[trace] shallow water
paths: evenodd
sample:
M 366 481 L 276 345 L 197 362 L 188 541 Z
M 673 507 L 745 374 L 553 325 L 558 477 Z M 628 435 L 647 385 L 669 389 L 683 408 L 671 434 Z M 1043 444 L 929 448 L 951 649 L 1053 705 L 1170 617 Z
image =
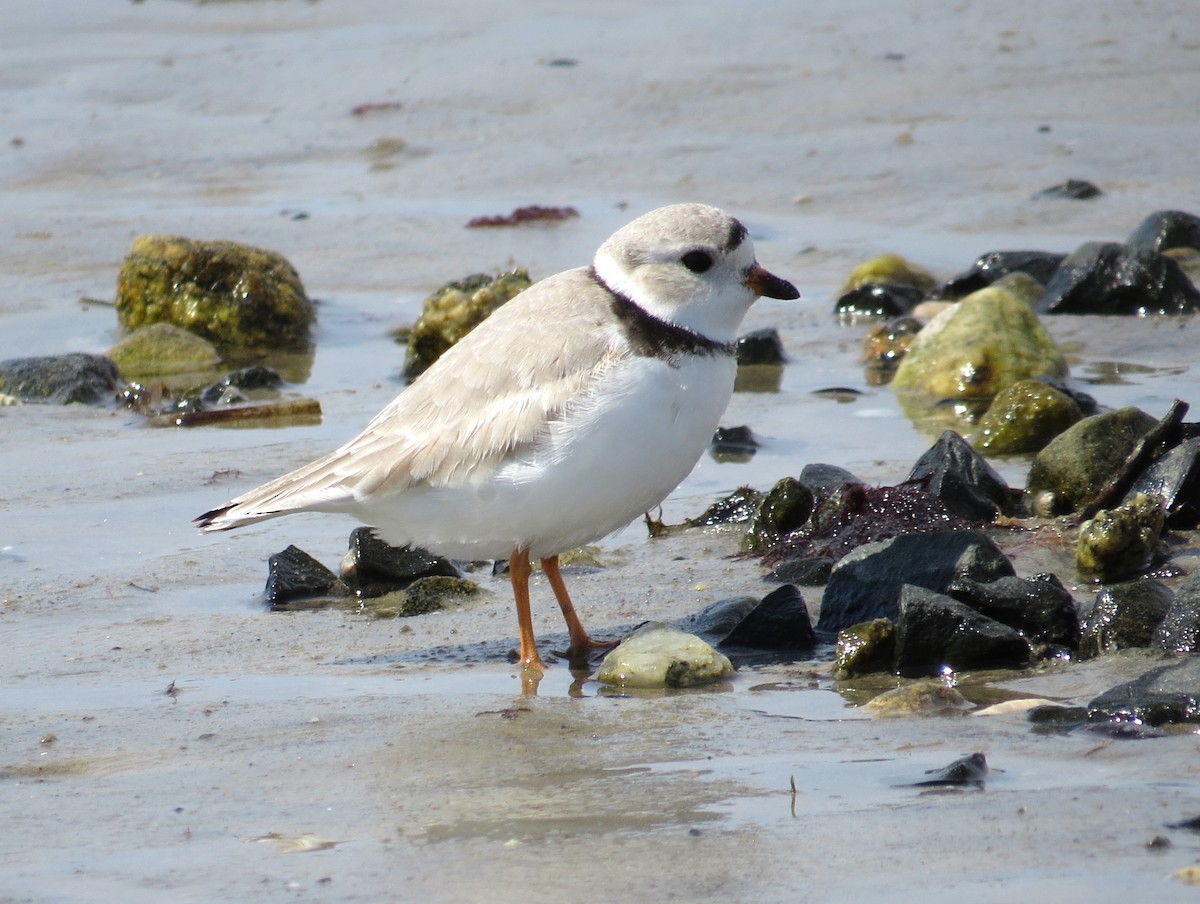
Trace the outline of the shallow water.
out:
M 656 204 L 696 199 L 724 205 L 747 221 L 764 265 L 799 285 L 801 303 L 760 302 L 744 327 L 778 326 L 790 358 L 777 393 L 737 393 L 723 423 L 749 425 L 765 444 L 749 463 L 703 461 L 663 509 L 677 523 L 741 483 L 764 487 L 814 461 L 837 463 L 874 482 L 898 481 L 932 439 L 906 421 L 889 390 L 867 386 L 858 358 L 862 329 L 837 326 L 829 314 L 840 280 L 861 259 L 895 250 L 947 277 L 993 247 L 1069 250 L 1085 239 L 1119 239 L 1154 208 L 1200 209 L 1194 164 L 1199 24 L 1186 2 L 1043 3 L 1036 23 L 970 4 L 757 4 L 751 11 L 613 3 L 581 12 L 533 3 L 402 9 L 386 3 L 89 3 L 54 0 L 25 7 L 0 32 L 0 106 L 9 130 L 0 159 L 0 357 L 105 349 L 118 337 L 112 310 L 78 298 L 110 298 L 123 254 L 139 231 L 242 240 L 284 252 L 321 304 L 312 377 L 295 391 L 321 400 L 321 424 L 277 429 L 150 429 L 126 411 L 28 406 L 0 409 L 0 616 L 6 643 L 0 662 L 0 900 L 559 900 L 569 889 L 595 899 L 927 900 L 932 889 L 981 901 L 1178 899 L 1195 894 L 1168 875 L 1198 859 L 1195 836 L 1163 826 L 1200 813 L 1194 734 L 1140 742 L 1033 733 L 1020 715 L 872 720 L 834 689 L 820 662 L 745 671 L 713 691 L 616 696 L 556 663 L 530 698 L 506 658 L 516 631 L 505 581 L 481 577 L 485 594 L 466 608 L 397 622 L 340 612 L 268 614 L 257 605 L 268 555 L 293 543 L 335 566 L 351 523 L 332 516 L 298 517 L 209 538 L 191 530 L 194 515 L 343 441 L 395 394 L 402 355 L 388 337 L 441 281 L 517 264 L 540 276 L 583 262 L 615 227 Z M 615 636 L 646 618 L 678 619 L 722 598 L 765 593 L 758 565 L 728 558 L 736 538 L 716 531 L 649 541 L 637 523 L 600 546 L 604 569 L 567 571 L 584 620 L 598 636 Z M 1069 353 L 1074 380 L 1104 403 L 1163 414 L 1174 397 L 1197 401 L 1195 320 L 1054 318 L 1047 324 Z M 1008 681 L 1008 692 L 1080 702 L 1147 666 L 1134 656 Z M 573 204 L 583 216 L 552 228 L 463 230 L 466 220 L 528 203 Z M 976 749 L 993 767 L 985 791 L 933 794 L 910 783 Z M 1107 194 L 1090 203 L 1030 202 L 1032 192 L 1068 177 L 1093 179 Z M 540 582 L 534 619 L 547 648 L 566 637 Z M 1010 483 L 1023 483 L 1026 459 L 996 462 Z M 351 116 L 355 104 L 395 101 L 400 110 Z M 833 386 L 860 390 L 848 404 L 813 392 Z

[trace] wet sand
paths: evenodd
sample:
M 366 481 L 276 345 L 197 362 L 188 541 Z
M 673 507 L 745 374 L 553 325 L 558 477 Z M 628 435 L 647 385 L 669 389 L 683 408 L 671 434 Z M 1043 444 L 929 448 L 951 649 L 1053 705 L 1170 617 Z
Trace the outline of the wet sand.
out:
M 1006 22 L 987 4 L 760 4 L 751 11 L 615 3 L 578 12 L 534 3 L 403 9 L 375 0 L 352 5 L 295 2 L 94 4 L 53 0 L 28 7 L 0 35 L 0 104 L 8 130 L 0 150 L 0 357 L 106 349 L 118 336 L 112 310 L 77 299 L 111 297 L 122 254 L 141 231 L 246 241 L 285 253 L 320 303 L 317 358 L 304 392 L 322 401 L 322 424 L 274 430 L 152 430 L 124 411 L 33 406 L 0 409 L 0 619 L 6 643 L 0 666 L 0 901 L 544 901 L 555 900 L 912 901 L 954 896 L 978 901 L 1191 899 L 1195 892 L 1167 876 L 1200 858 L 1195 837 L 1163 826 L 1200 813 L 1194 734 L 1141 742 L 1034 734 L 1021 715 L 873 721 L 832 691 L 821 662 L 745 672 L 715 691 L 617 697 L 555 665 L 531 698 L 505 660 L 516 631 L 506 583 L 482 577 L 483 598 L 462 610 L 391 622 L 341 612 L 268 614 L 257 605 L 267 556 L 293 543 L 335 566 L 353 523 L 333 516 L 300 516 L 213 538 L 194 533 L 191 517 L 340 443 L 394 395 L 401 352 L 387 337 L 441 281 L 518 263 L 539 277 L 584 262 L 615 227 L 654 205 L 694 199 L 725 206 L 748 222 L 763 264 L 799 285 L 801 304 L 759 303 L 745 327 L 779 326 L 791 359 L 778 394 L 737 394 L 723 423 L 750 424 L 766 446 L 746 465 L 705 460 L 664 507 L 676 523 L 742 483 L 764 486 L 814 460 L 838 463 L 875 482 L 900 480 L 928 442 L 903 417 L 888 391 L 867 388 L 857 361 L 860 333 L 830 323 L 831 298 L 854 263 L 895 250 L 947 277 L 993 247 L 1070 250 L 1085 239 L 1121 239 L 1152 209 L 1200 210 L 1194 163 L 1200 24 L 1186 3 L 1053 2 Z M 637 524 L 601 545 L 602 570 L 567 574 L 589 629 L 613 636 L 646 618 L 679 618 L 722 598 L 766 593 L 757 564 L 726 558 L 737 543 L 729 534 L 689 534 L 650 542 Z M 1194 325 L 1189 321 L 1090 322 L 1066 317 L 1051 323 L 1082 385 L 1110 406 L 1134 404 L 1160 416 L 1175 396 L 1196 402 Z M 1123 656 L 1013 683 L 1014 692 L 1082 702 L 1146 664 Z M 529 203 L 575 205 L 583 216 L 553 228 L 463 230 L 466 220 Z M 928 794 L 910 783 L 976 749 L 994 766 L 986 791 Z M 1030 201 L 1033 192 L 1068 178 L 1092 179 L 1106 194 L 1089 203 Z M 536 626 L 550 647 L 565 638 L 546 587 L 535 587 Z M 864 393 L 847 406 L 810 393 L 847 385 Z M 362 103 L 400 103 L 398 110 L 351 114 Z M 1014 484 L 1026 463 L 999 463 Z

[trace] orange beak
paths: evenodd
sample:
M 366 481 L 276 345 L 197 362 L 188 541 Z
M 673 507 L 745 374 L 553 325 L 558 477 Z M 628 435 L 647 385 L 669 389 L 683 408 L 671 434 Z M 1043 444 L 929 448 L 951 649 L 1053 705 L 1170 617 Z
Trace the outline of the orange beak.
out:
M 781 300 L 794 300 L 800 297 L 798 290 L 791 283 L 772 274 L 756 263 L 746 271 L 743 282 L 756 296 L 765 297 Z

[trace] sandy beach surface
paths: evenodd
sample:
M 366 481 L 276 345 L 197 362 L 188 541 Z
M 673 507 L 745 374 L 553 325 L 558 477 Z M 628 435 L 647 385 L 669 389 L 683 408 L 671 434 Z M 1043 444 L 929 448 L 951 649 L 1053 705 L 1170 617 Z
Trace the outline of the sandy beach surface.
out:
M 737 393 L 724 423 L 751 425 L 765 446 L 748 464 L 719 464 L 706 456 L 663 509 L 677 523 L 742 483 L 764 487 L 814 461 L 837 463 L 874 482 L 899 481 L 930 441 L 905 419 L 888 390 L 867 387 L 858 358 L 861 332 L 832 323 L 832 301 L 851 266 L 894 250 L 947 277 L 995 247 L 1069 251 L 1086 239 L 1120 240 L 1153 209 L 1200 211 L 1200 18 L 1187 0 L 1054 0 L 1034 6 L 968 2 L 555 3 L 225 2 L 43 0 L 8 9 L 0 33 L 0 358 L 107 349 L 120 336 L 109 300 L 125 250 L 143 232 L 238 240 L 284 253 L 319 303 L 316 358 L 301 393 L 321 401 L 320 425 L 274 429 L 153 430 L 122 409 L 26 405 L 0 409 L 0 902 L 421 901 L 1075 901 L 1194 900 L 1176 873 L 1200 860 L 1198 836 L 1164 826 L 1200 814 L 1194 733 L 1146 741 L 1034 733 L 1021 714 L 876 721 L 834 690 L 821 661 L 745 671 L 716 690 L 640 696 L 614 695 L 557 663 L 530 697 L 505 659 L 516 631 L 507 583 L 483 575 L 478 603 L 410 620 L 377 620 L 346 612 L 266 613 L 257 601 L 268 556 L 293 543 L 335 567 L 353 523 L 334 516 L 302 516 L 211 538 L 191 529 L 195 515 L 346 440 L 397 392 L 402 351 L 388 336 L 443 281 L 520 264 L 538 278 L 583 263 L 616 227 L 659 204 L 696 200 L 725 207 L 747 222 L 763 264 L 800 287 L 800 303 L 760 302 L 744 326 L 778 326 L 790 358 L 779 393 Z M 611 637 L 648 618 L 678 619 L 718 600 L 766 593 L 757 563 L 733 558 L 735 535 L 694 532 L 651 542 L 637 524 L 601 544 L 601 567 L 568 574 L 587 626 Z M 1108 406 L 1137 405 L 1160 417 L 1175 396 L 1196 402 L 1196 327 L 1190 319 L 1087 322 L 1063 317 L 1050 326 L 1071 357 L 1073 375 Z M 1139 657 L 1118 657 L 1006 682 L 1011 693 L 1081 702 L 1147 666 Z M 994 770 L 985 790 L 934 794 L 911 783 L 971 751 L 984 751 Z M 468 231 L 468 219 L 532 204 L 573 205 L 581 216 L 555 226 Z M 1032 200 L 1035 192 L 1069 178 L 1092 180 L 1105 194 L 1090 202 Z M 566 636 L 542 581 L 535 588 L 536 628 L 552 647 Z M 851 405 L 812 393 L 836 385 L 861 391 Z M 1028 461 L 998 463 L 1018 485 Z

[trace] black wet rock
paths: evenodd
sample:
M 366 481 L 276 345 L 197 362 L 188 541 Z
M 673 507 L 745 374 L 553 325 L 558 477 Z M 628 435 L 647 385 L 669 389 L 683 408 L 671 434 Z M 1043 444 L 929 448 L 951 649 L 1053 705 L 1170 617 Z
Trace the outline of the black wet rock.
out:
M 839 297 L 835 302 L 834 309 L 835 314 L 846 317 L 896 317 L 908 314 L 927 295 L 923 289 L 915 286 L 906 285 L 869 283 L 857 286 Z
M 960 299 L 1014 272 L 1024 272 L 1045 286 L 1067 255 L 1041 251 L 992 251 L 981 256 L 970 268 L 947 281 L 936 293 L 937 297 L 952 300 Z
M 1157 252 L 1134 248 L 1118 243 L 1089 242 L 1084 244 L 1064 260 L 1034 308 L 1041 314 L 1090 314 L 1117 315 L 1190 313 L 1200 308 L 1200 293 L 1175 260 Z
M 122 384 L 117 365 L 106 356 L 82 353 L 22 358 L 0 361 L 0 393 L 11 395 L 24 401 L 47 402 L 62 404 L 94 404 L 112 401 Z
M 311 556 L 294 545 L 289 545 L 286 549 L 268 557 L 268 577 L 264 591 L 265 602 L 273 609 L 286 609 L 295 602 L 336 595 L 346 595 L 347 591 L 333 572 Z
M 1166 525 L 1178 529 L 1192 529 L 1200 522 L 1200 437 L 1192 437 L 1184 440 L 1152 464 L 1135 479 L 1122 502 L 1128 502 L 1140 495 L 1154 498 L 1166 514 Z
M 834 672 L 839 679 L 877 672 L 891 672 L 895 659 L 895 623 L 889 618 L 880 618 L 847 627 L 838 632 L 835 651 Z
M 990 582 L 981 582 L 968 579 L 958 579 L 951 582 L 946 589 L 947 595 L 988 617 L 1018 630 L 1031 642 L 1074 650 L 1079 646 L 1080 621 L 1077 607 L 1071 594 L 1054 574 L 1039 574 L 1028 578 L 1005 576 Z
M 817 640 L 805 602 L 799 590 L 791 585 L 782 585 L 767 595 L 749 611 L 717 646 L 725 652 L 734 649 L 779 652 L 794 652 L 809 651 L 815 648 Z
M 977 752 L 961 758 L 940 769 L 927 771 L 928 778 L 911 784 L 915 787 L 930 786 L 952 787 L 957 786 L 966 786 L 982 789 L 990 772 L 984 753 Z
M 1156 726 L 1167 724 L 1200 722 L 1200 657 L 1189 656 L 1176 663 L 1157 668 L 1134 680 L 1115 687 L 1099 695 L 1088 704 L 1089 717 L 1093 722 L 1141 723 Z
M 1076 179 L 1069 179 L 1061 183 L 1046 188 L 1036 193 L 1033 198 L 1040 199 L 1090 200 L 1101 195 L 1102 190 L 1089 181 Z
M 698 516 L 685 522 L 689 527 L 718 525 L 749 522 L 761 506 L 764 495 L 761 491 L 748 486 L 742 486 L 729 495 L 712 504 Z
M 832 633 L 859 623 L 879 618 L 897 619 L 900 614 L 900 594 L 902 586 L 913 585 L 944 593 L 954 580 L 968 579 L 986 583 L 1015 573 L 1010 561 L 992 540 L 980 532 L 969 530 L 951 530 L 905 535 L 864 545 L 845 556 L 833 569 L 822 599 L 817 631 Z
M 1190 248 L 1200 250 L 1200 217 L 1182 211 L 1172 210 L 1162 210 L 1151 213 L 1136 227 L 1127 240 L 1127 245 L 1133 249 L 1161 252 L 1176 248 Z
M 1155 630 L 1152 640 L 1152 646 L 1174 653 L 1192 653 L 1200 649 L 1200 576 L 1193 575 L 1187 579 L 1177 589 L 1169 609 Z
M 247 392 L 260 392 L 280 389 L 284 381 L 276 369 L 260 364 L 246 367 L 231 372 L 222 379 L 205 388 L 200 394 L 201 401 L 206 405 L 221 405 L 245 400 Z
M 1092 606 L 1085 614 L 1082 624 L 1079 654 L 1082 660 L 1106 653 L 1133 648 L 1149 647 L 1153 642 L 1158 628 L 1170 611 L 1175 601 L 1175 595 L 1169 587 L 1150 577 L 1106 586 L 1098 593 Z
M 739 366 L 758 365 L 782 365 L 786 360 L 782 341 L 777 328 L 765 328 L 749 332 L 739 337 L 736 342 L 736 357 Z
M 755 453 L 760 445 L 749 426 L 737 426 L 733 427 L 718 427 L 710 442 L 708 453 L 717 461 L 722 462 L 734 461 L 739 462 L 748 461 Z
M 778 541 L 784 535 L 799 528 L 807 521 L 814 508 L 814 495 L 811 489 L 795 478 L 785 477 L 778 481 L 767 494 L 751 519 L 741 545 L 741 552 L 763 552 Z
M 1090 518 L 1103 507 L 1117 505 L 1138 477 L 1168 450 L 1192 434 L 1188 433 L 1189 428 L 1183 421 L 1188 409 L 1188 404 L 1176 399 L 1172 403 L 1166 414 L 1136 441 L 1120 467 L 1112 474 L 1098 493 L 1082 510 L 1083 517 Z
M 341 565 L 341 579 L 361 597 L 375 597 L 406 587 L 420 578 L 436 576 L 459 578 L 459 572 L 452 562 L 418 547 L 405 546 L 399 547 L 392 546 L 375 536 L 371 527 L 356 528 L 350 535 L 349 549 Z
M 834 563 L 833 558 L 822 556 L 812 556 L 788 560 L 778 565 L 762 580 L 772 582 L 795 584 L 803 586 L 821 586 L 827 583 Z
M 1080 511 L 1091 502 L 1120 470 L 1140 439 L 1158 425 L 1156 419 L 1137 408 L 1128 407 L 1082 419 L 1046 445 L 1034 458 L 1027 482 L 1027 489 L 1032 495 L 1044 494 L 1045 503 L 1039 506 L 1040 514 L 1053 515 Z
M 920 485 L 934 496 L 942 500 L 950 511 L 967 520 L 982 522 L 991 521 L 998 514 L 1009 512 L 1012 507 L 1009 487 L 996 471 L 956 431 L 946 430 L 934 445 L 918 459 L 905 482 Z
M 905 677 L 939 675 L 946 666 L 956 671 L 981 669 L 1022 667 L 1028 664 L 1030 655 L 1029 643 L 1016 630 L 984 615 L 942 593 L 906 583 L 900 589 L 895 644 L 895 672 Z

